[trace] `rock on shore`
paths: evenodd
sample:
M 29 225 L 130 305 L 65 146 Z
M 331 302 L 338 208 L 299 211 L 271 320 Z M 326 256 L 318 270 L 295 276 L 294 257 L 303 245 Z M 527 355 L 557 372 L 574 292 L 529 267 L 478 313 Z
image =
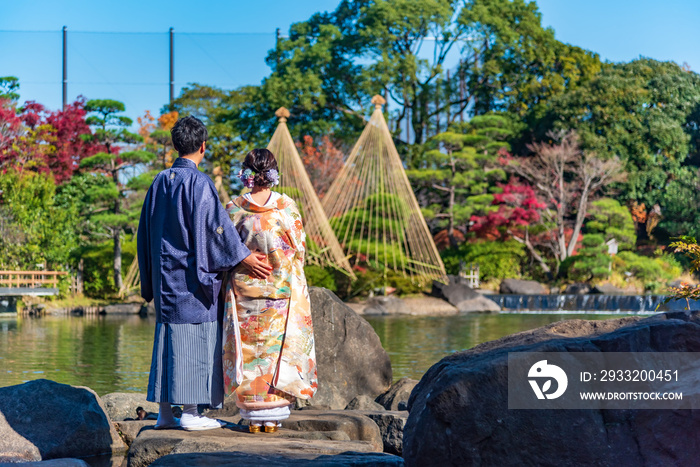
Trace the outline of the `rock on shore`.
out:
M 392 381 L 391 364 L 388 355 L 382 346 L 379 338 L 369 323 L 352 310 L 327 289 L 312 287 L 310 291 L 311 308 L 316 348 L 318 379 L 318 389 L 316 395 L 310 401 L 311 405 L 327 406 L 333 409 L 342 410 L 355 396 L 364 395 L 375 397 L 388 389 Z
M 146 394 L 132 393 L 122 393 L 117 392 L 106 394 L 101 398 L 109 417 L 112 421 L 119 421 L 137 418 L 137 408 L 142 407 L 145 411 L 153 414 L 157 414 L 159 410 L 159 404 L 152 402 L 146 401 Z
M 697 448 L 700 444 L 700 414 L 690 410 L 508 410 L 508 351 L 621 352 L 700 352 L 700 312 L 660 314 L 646 319 L 632 317 L 602 321 L 569 320 L 505 337 L 444 358 L 427 372 L 413 391 L 409 400 L 409 414 L 404 433 L 404 457 L 408 466 L 437 465 L 663 465 L 686 466 L 697 465 Z
M 420 381 L 404 377 L 399 380 L 390 387 L 387 391 L 376 398 L 376 402 L 382 406 L 387 410 L 395 411 L 398 410 L 406 410 L 401 406 L 406 406 L 412 391 L 418 383 Z
M 358 411 L 371 419 L 378 425 L 382 438 L 384 452 L 398 455 L 402 455 L 403 451 L 403 434 L 405 425 L 408 415 L 408 411 Z
M 546 287 L 536 281 L 512 279 L 505 279 L 501 282 L 499 291 L 502 294 L 535 295 L 548 294 L 549 292 Z
M 436 297 L 445 300 L 455 307 L 460 313 L 477 312 L 497 312 L 501 310 L 499 306 L 495 303 L 469 287 L 467 280 L 459 276 L 449 275 L 447 285 L 434 280 L 431 294 Z
M 25 461 L 94 456 L 127 450 L 126 446 L 113 427 L 99 398 L 92 390 L 58 383 L 49 380 L 41 379 L 18 385 L 0 388 L 0 453 L 10 453 L 20 461 Z M 0 459 L 11 461 L 6 454 L 0 454 Z

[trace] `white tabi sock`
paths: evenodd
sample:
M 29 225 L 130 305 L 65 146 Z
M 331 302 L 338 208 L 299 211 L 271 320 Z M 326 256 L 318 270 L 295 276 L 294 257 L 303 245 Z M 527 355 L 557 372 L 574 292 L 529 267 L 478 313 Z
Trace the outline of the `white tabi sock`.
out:
M 166 425 L 171 424 L 175 422 L 175 417 L 173 416 L 171 404 L 168 402 L 159 402 L 159 413 L 157 421 L 157 425 Z
M 183 413 L 181 419 L 181 426 L 186 430 L 204 430 L 223 427 L 226 424 L 216 420 L 205 417 L 199 414 L 197 410 L 197 405 L 193 404 L 187 404 L 183 406 Z
M 187 404 L 183 405 L 183 419 L 185 414 L 195 417 L 199 417 L 200 416 L 197 409 L 197 405 L 195 404 Z

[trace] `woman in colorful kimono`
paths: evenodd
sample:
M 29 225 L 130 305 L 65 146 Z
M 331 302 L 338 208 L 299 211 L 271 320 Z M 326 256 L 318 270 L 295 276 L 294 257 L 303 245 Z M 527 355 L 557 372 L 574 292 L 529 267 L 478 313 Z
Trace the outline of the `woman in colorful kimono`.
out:
M 268 149 L 255 149 L 246 156 L 239 177 L 252 191 L 229 202 L 227 208 L 244 244 L 252 251 L 264 253 L 274 270 L 267 280 L 251 277 L 246 269 L 239 267 L 233 270 L 227 286 L 224 322 L 224 375 L 226 394 L 233 393 L 243 418 L 249 420 L 249 431 L 254 432 L 275 432 L 281 425 L 280 421 L 289 417 L 290 409 L 296 398 L 309 400 L 317 389 L 315 350 L 308 291 L 304 273 L 305 235 L 299 210 L 293 199 L 269 189 L 278 184 L 277 161 Z

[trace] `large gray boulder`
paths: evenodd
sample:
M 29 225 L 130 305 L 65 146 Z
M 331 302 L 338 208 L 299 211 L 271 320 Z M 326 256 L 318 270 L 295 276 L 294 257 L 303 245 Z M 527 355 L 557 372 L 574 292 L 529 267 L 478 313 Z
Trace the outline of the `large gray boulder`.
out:
M 514 279 L 505 279 L 501 282 L 499 292 L 503 294 L 533 295 L 549 294 L 548 290 L 541 284 L 535 281 Z
M 131 419 L 137 419 L 137 408 L 141 407 L 147 412 L 153 414 L 157 414 L 159 410 L 159 404 L 152 402 L 146 401 L 146 394 L 136 393 L 120 393 L 116 392 L 107 394 L 101 398 L 108 415 L 112 421 L 121 421 Z
M 476 312 L 497 312 L 501 310 L 499 306 L 495 303 L 469 287 L 467 280 L 459 276 L 449 275 L 447 285 L 434 280 L 431 295 L 445 300 L 457 308 L 460 313 Z
M 564 294 L 583 295 L 591 293 L 591 288 L 589 284 L 585 283 L 575 283 L 567 285 L 564 291 Z
M 403 451 L 403 434 L 408 415 L 408 411 L 362 411 L 359 412 L 373 420 L 379 428 L 382 438 L 384 452 L 398 455 L 402 455 Z
M 345 408 L 345 410 L 359 410 L 363 411 L 367 410 L 372 411 L 379 411 L 384 410 L 384 407 L 376 402 L 371 396 L 364 395 L 360 395 L 351 400 Z
M 90 467 L 90 465 L 84 461 L 80 459 L 72 458 L 63 458 L 61 459 L 55 459 L 43 461 L 38 461 L 22 463 L 20 467 Z M 6 464 L 0 464 L 1 466 Z
M 403 300 L 394 296 L 376 296 L 368 299 L 362 314 L 375 315 L 400 314 L 406 314 L 406 307 Z
M 29 440 L 17 432 L 7 421 L 0 410 L 0 463 L 24 463 L 32 461 L 41 461 L 42 458 L 38 448 Z
M 404 432 L 404 458 L 408 466 L 433 465 L 665 465 L 686 466 L 697 465 L 697 448 L 700 444 L 700 414 L 690 410 L 508 410 L 508 353 L 540 351 L 557 352 L 700 352 L 700 312 L 660 314 L 646 319 L 632 317 L 602 321 L 567 320 L 486 343 L 442 359 L 427 372 L 413 391 L 409 403 L 409 415 Z M 691 387 L 690 395 L 699 392 Z
M 34 447 L 40 454 L 40 459 L 79 458 L 125 451 L 126 447 L 113 427 L 99 398 L 92 390 L 58 383 L 49 380 L 41 379 L 18 385 L 0 388 L 0 434 L 14 433 L 26 439 L 34 448 L 24 445 L 28 456 L 36 457 Z M 26 460 L 38 460 L 33 457 Z
M 592 289 L 590 293 L 594 294 L 613 295 L 621 295 L 626 294 L 624 290 L 610 284 L 599 284 Z
M 308 403 L 312 405 L 322 405 L 339 410 L 344 409 L 351 400 L 360 394 L 375 397 L 388 389 L 392 381 L 391 364 L 388 355 L 382 346 L 379 338 L 369 323 L 347 306 L 327 289 L 312 287 L 310 291 L 311 308 L 316 348 L 318 380 L 318 391 Z
M 399 380 L 390 387 L 387 391 L 376 398 L 376 402 L 382 406 L 387 410 L 393 411 L 402 410 L 398 407 L 402 404 L 406 406 L 412 391 L 419 381 L 405 377 Z
M 116 315 L 125 314 L 139 314 L 142 307 L 142 303 L 119 303 L 115 304 L 106 305 L 103 310 L 105 314 L 112 314 Z

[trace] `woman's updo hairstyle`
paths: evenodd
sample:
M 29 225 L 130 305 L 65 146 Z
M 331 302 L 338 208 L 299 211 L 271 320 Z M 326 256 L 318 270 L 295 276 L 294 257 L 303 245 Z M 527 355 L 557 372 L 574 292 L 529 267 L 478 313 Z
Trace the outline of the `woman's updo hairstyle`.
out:
M 269 187 L 277 183 L 278 178 L 278 167 L 276 159 L 272 152 L 267 149 L 254 149 L 246 155 L 242 165 L 242 171 L 249 169 L 255 173 L 254 178 L 254 185 L 257 186 Z

